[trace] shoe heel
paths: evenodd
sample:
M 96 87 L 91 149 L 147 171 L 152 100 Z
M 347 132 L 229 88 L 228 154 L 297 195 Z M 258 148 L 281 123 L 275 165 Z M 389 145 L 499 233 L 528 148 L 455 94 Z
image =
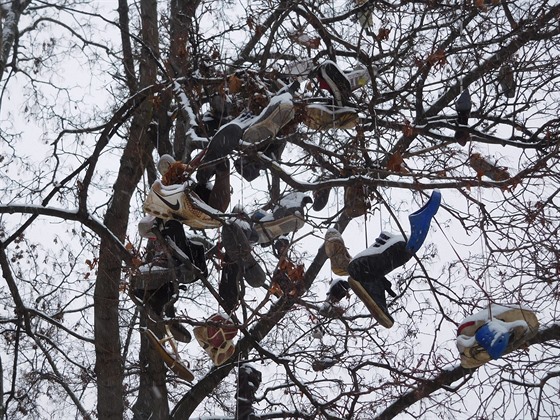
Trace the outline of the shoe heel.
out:
M 409 220 L 411 228 L 410 237 L 405 248 L 412 254 L 417 252 L 424 242 L 428 232 L 432 218 L 438 211 L 441 201 L 441 194 L 438 190 L 434 190 L 429 200 L 420 209 L 409 215 Z

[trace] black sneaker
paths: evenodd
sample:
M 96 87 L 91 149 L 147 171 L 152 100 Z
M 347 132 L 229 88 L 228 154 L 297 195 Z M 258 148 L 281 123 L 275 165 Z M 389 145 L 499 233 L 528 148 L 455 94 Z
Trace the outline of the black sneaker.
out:
M 171 248 L 171 260 L 168 259 L 167 251 L 163 250 L 160 244 L 155 243 L 155 255 L 150 261 L 141 265 L 131 278 L 131 287 L 135 289 L 153 291 L 158 289 L 169 283 L 173 275 L 179 284 L 187 284 L 196 281 L 200 275 L 183 259 L 187 258 L 206 278 L 208 274 L 205 256 L 205 249 L 203 245 L 195 240 L 186 237 L 182 226 L 179 222 L 172 220 L 166 222 L 163 226 L 155 219 L 145 217 L 139 224 L 139 230 L 143 236 L 155 240 L 156 236 L 151 229 L 160 229 L 163 236 L 169 240 L 168 244 Z M 148 223 L 152 219 L 152 224 Z
M 204 275 L 206 277 L 208 276 L 208 272 L 205 255 L 205 249 L 203 245 L 186 237 L 183 226 L 180 222 L 174 220 L 170 220 L 166 222 L 162 231 L 163 236 L 170 239 L 184 254 Z M 176 258 L 176 262 L 179 266 L 182 262 Z
M 250 160 L 247 156 L 242 156 L 234 161 L 234 166 L 236 170 L 246 181 L 251 182 L 258 178 L 260 175 L 260 171 L 264 169 L 264 167 L 260 161 Z
M 331 188 L 326 188 L 322 189 L 313 191 L 312 196 L 313 194 L 313 205 L 312 207 L 314 211 L 320 211 L 324 209 L 327 205 L 329 200 Z
M 365 279 L 358 280 L 351 277 L 349 280 L 349 284 L 352 289 L 368 309 L 373 317 L 383 326 L 386 328 L 390 328 L 394 325 L 394 320 L 388 311 L 385 292 L 389 292 L 393 297 L 397 296 L 392 292 L 390 282 L 384 277 L 378 278 L 372 277 Z
M 211 139 L 200 162 L 201 167 L 197 171 L 196 176 L 198 182 L 202 184 L 208 182 L 215 172 L 215 167 L 210 163 L 218 163 L 219 160 L 225 158 L 234 150 L 238 147 L 243 134 L 243 130 L 241 126 L 234 122 L 224 125 Z
M 251 182 L 260 176 L 260 171 L 266 169 L 266 167 L 261 160 L 256 157 L 242 156 L 234 161 L 234 166 L 236 170 L 243 178 L 249 182 Z M 281 156 L 286 144 L 285 140 L 276 139 L 276 140 L 261 148 L 257 148 L 257 152 L 261 152 L 266 156 L 272 160 L 280 160 Z
M 312 365 L 312 369 L 316 372 L 324 371 L 325 370 L 336 365 L 338 362 L 338 360 L 333 358 L 325 358 L 321 359 L 313 360 Z
M 350 82 L 343 72 L 338 67 L 333 61 L 327 60 L 320 65 L 316 72 L 320 87 L 323 89 L 328 90 L 333 96 L 335 100 L 335 105 L 342 106 L 348 105 L 352 90 Z
M 457 125 L 468 126 L 468 122 L 472 108 L 472 103 L 470 93 L 467 87 L 462 93 L 457 100 L 455 105 L 458 116 L 457 119 Z M 469 132 L 466 130 L 458 128 L 455 133 L 455 140 L 463 146 L 465 145 L 470 136 Z
M 506 98 L 514 98 L 516 93 L 516 88 L 517 86 L 513 69 L 509 64 L 505 64 L 505 65 L 501 67 L 499 72 L 498 79 L 500 86 L 502 95 L 503 93 Z
M 241 276 L 238 264 L 232 261 L 226 253 L 225 257 L 218 289 L 218 292 L 223 302 L 223 307 L 227 314 L 231 314 L 237 308 L 242 297 L 242 290 L 240 287 Z
M 329 291 L 327 293 L 327 297 L 330 303 L 336 303 L 340 302 L 343 298 L 348 296 L 349 289 L 350 287 L 348 281 L 338 278 L 332 281 L 330 285 Z
M 260 385 L 262 381 L 262 373 L 253 366 L 249 364 L 245 364 L 239 367 L 239 397 L 245 398 L 249 400 L 254 401 L 254 395 L 256 391 Z
M 231 196 L 230 169 L 230 164 L 228 159 L 224 159 L 214 166 L 213 170 L 215 175 L 213 184 L 207 184 L 206 187 L 209 187 L 208 199 L 207 203 L 213 208 L 218 210 L 224 213 L 229 208 Z
M 232 261 L 238 264 L 241 274 L 252 287 L 262 287 L 265 283 L 266 277 L 265 273 L 253 256 L 251 250 L 251 245 L 241 226 L 237 223 L 231 221 L 224 224 L 222 228 L 222 244 L 226 253 Z
M 348 272 L 351 277 L 349 281 L 350 286 L 378 322 L 386 328 L 391 328 L 394 322 L 387 309 L 385 292 L 387 291 L 392 297 L 396 296 L 391 289 L 391 284 L 384 276 L 393 270 L 405 264 L 413 256 L 406 248 L 406 242 L 403 236 L 382 232 L 373 245 L 353 258 L 348 265 Z
M 313 203 L 312 207 L 314 211 L 320 211 L 324 209 L 327 205 L 329 200 L 331 188 L 327 187 L 317 190 L 313 190 L 312 194 L 313 198 Z M 325 176 L 321 175 L 316 178 L 314 182 L 320 182 L 325 180 Z
M 172 299 L 176 292 L 171 282 L 167 282 L 162 286 L 154 290 L 138 289 L 133 290 L 134 295 L 141 300 L 143 304 L 149 307 L 154 312 L 149 315 L 157 322 L 163 323 L 163 316 L 170 318 L 175 318 L 176 314 L 174 306 L 169 303 Z M 183 325 L 176 321 L 172 321 L 168 326 L 171 333 L 176 340 L 187 343 L 191 341 L 192 337 L 188 330 Z
M 239 369 L 236 412 L 235 417 L 236 419 L 251 420 L 261 418 L 254 414 L 254 411 L 252 405 L 256 398 L 256 392 L 262 381 L 262 373 L 250 364 L 243 364 Z

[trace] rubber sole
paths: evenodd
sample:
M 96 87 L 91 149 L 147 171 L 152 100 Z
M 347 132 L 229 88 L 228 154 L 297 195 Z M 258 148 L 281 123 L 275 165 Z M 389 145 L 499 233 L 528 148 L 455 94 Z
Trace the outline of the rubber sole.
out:
M 539 323 L 535 315 L 532 311 L 524 309 L 513 308 L 494 317 L 505 322 L 526 321 L 528 329 L 521 327 L 514 327 L 512 337 L 503 355 L 513 352 L 524 344 L 528 340 L 536 335 L 539 327 Z M 485 349 L 479 345 L 475 341 L 475 345 L 463 348 L 459 348 L 461 362 L 461 366 L 468 369 L 476 368 L 492 360 L 493 360 Z M 485 324 L 486 320 L 477 320 L 476 322 L 459 325 L 460 334 L 469 337 L 474 337 L 478 328 Z
M 243 136 L 243 140 L 249 142 L 253 143 L 267 139 L 269 137 L 275 137 L 282 127 L 283 127 L 293 119 L 295 113 L 293 103 L 289 102 L 281 102 L 271 109 L 268 115 L 265 113 L 261 121 L 259 121 L 247 128 Z
M 162 344 L 166 341 L 174 340 L 170 336 L 160 340 L 151 330 L 147 329 L 145 332 L 148 339 L 152 344 L 164 362 L 172 372 L 173 372 L 179 377 L 191 383 L 195 378 L 191 370 L 175 355 L 169 352 Z
M 388 316 L 369 294 L 363 286 L 357 281 L 350 277 L 348 281 L 350 286 L 354 292 L 358 297 L 364 304 L 374 318 L 384 327 L 390 329 L 394 324 L 394 320 Z
M 337 238 L 330 239 L 325 239 L 325 251 L 330 260 L 331 266 L 331 271 L 339 276 L 349 276 L 347 269 L 348 265 L 352 258 L 349 254 L 343 241 Z
M 303 217 L 293 214 L 277 220 L 265 222 L 256 222 L 254 226 L 258 234 L 259 238 L 258 242 L 261 244 L 270 242 L 280 236 L 299 230 L 305 223 Z

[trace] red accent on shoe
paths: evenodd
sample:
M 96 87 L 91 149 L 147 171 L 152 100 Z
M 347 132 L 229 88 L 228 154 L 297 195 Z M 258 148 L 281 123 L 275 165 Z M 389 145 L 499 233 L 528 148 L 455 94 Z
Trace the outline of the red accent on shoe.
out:
M 462 330 L 467 327 L 474 325 L 476 323 L 473 321 L 471 321 L 460 325 L 457 332 L 457 335 L 461 335 Z
M 332 92 L 332 91 L 329 85 L 323 78 L 319 76 L 318 79 L 319 83 L 319 87 L 322 89 L 329 91 L 331 94 Z

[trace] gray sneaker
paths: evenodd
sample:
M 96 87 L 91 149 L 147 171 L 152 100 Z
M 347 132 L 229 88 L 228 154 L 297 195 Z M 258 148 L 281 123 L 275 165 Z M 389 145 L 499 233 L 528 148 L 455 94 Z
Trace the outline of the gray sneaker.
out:
M 282 127 L 289 123 L 293 118 L 295 114 L 292 96 L 291 92 L 286 92 L 273 97 L 268 105 L 255 120 L 245 131 L 243 135 L 243 140 L 249 142 L 253 143 L 264 140 L 270 137 L 275 137 Z
M 265 244 L 272 243 L 274 239 L 298 230 L 305 225 L 304 212 L 305 205 L 312 203 L 311 197 L 299 192 L 295 192 L 288 194 L 282 198 L 277 206 L 273 209 L 272 213 L 260 210 L 254 213 L 252 217 L 257 232 L 259 236 L 259 244 Z

